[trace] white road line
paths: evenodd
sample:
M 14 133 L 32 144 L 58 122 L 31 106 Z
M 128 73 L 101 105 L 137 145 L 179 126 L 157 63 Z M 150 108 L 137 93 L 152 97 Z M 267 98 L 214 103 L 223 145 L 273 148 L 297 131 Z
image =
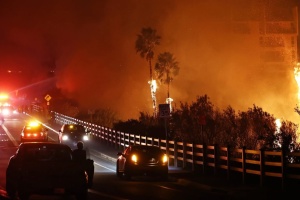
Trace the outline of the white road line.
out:
M 96 162 L 93 163 L 95 164 L 110 171 L 115 172 L 115 170 L 108 168 Z
M 3 125 L 1 125 L 3 129 L 6 133 L 7 135 L 14 145 L 15 146 L 19 146 L 19 145 L 11 134 L 5 126 L 6 125 L 1 124 Z
M 181 191 L 173 188 L 172 188 L 160 185 L 158 185 L 158 187 L 169 190 L 177 191 Z

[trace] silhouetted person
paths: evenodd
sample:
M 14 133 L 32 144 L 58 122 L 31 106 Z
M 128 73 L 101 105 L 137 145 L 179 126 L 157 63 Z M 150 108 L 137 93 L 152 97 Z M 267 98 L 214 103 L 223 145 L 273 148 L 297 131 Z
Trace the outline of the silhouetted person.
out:
M 79 141 L 77 144 L 77 149 L 73 150 L 72 154 L 73 158 L 74 161 L 79 162 L 81 166 L 83 166 L 88 175 L 88 187 L 91 188 L 93 184 L 94 168 L 94 161 L 90 159 L 87 159 L 87 155 L 86 150 L 83 150 L 83 147 L 84 145 L 82 141 Z
M 83 146 L 84 146 L 82 141 L 79 141 L 77 144 L 77 149 L 73 150 L 72 157 L 73 155 L 73 160 L 76 161 L 82 161 L 82 162 L 86 161 L 86 152 L 83 148 Z

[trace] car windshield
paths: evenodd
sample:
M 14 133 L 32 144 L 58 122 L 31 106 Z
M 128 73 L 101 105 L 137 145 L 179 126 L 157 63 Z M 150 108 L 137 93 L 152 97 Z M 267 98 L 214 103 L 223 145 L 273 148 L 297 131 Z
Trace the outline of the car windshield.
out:
M 159 147 L 151 146 L 133 146 L 131 150 L 131 151 L 136 152 L 144 153 L 146 154 L 153 153 L 151 154 L 155 153 L 154 154 L 162 153 L 161 149 L 157 148 Z
M 65 130 L 67 131 L 65 132 L 85 132 L 85 128 L 83 126 L 79 125 L 67 125 Z

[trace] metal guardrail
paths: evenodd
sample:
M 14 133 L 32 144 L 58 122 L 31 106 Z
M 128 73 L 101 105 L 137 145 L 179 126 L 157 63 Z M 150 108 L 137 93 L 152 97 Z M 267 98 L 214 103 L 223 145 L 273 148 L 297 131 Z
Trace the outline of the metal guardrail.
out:
M 124 148 L 132 144 L 151 145 L 155 145 L 166 151 L 170 159 L 170 165 L 195 172 L 210 173 L 216 175 L 225 173 L 228 180 L 232 179 L 237 173 L 241 175 L 243 184 L 247 183 L 248 175 L 254 175 L 259 177 L 259 185 L 264 186 L 266 178 L 270 177 L 279 179 L 282 188 L 284 188 L 291 179 L 293 180 L 300 181 L 300 152 L 291 152 L 286 154 L 282 151 L 250 150 L 245 148 L 239 149 L 232 149 L 229 147 L 220 147 L 217 145 L 210 145 L 190 143 L 168 140 L 121 132 L 83 121 L 54 112 L 55 123 L 62 124 L 66 124 L 73 123 L 80 124 L 91 130 L 91 136 L 117 148 Z M 299 160 L 299 162 L 288 162 L 288 158 L 293 158 L 294 161 Z

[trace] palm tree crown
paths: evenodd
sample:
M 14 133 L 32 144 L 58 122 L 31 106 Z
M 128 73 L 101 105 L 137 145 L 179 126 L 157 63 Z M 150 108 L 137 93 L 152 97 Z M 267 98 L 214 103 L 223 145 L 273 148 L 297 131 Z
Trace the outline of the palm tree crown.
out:
M 178 75 L 179 71 L 179 68 L 178 63 L 172 54 L 168 52 L 163 52 L 165 53 L 161 53 L 158 55 L 158 59 L 157 62 L 155 66 L 155 70 L 159 79 L 164 83 L 168 85 L 168 92 L 167 96 L 168 98 L 170 97 L 169 92 L 169 88 L 170 84 L 173 79 L 174 76 Z
M 154 55 L 154 50 L 155 46 L 159 45 L 161 37 L 156 34 L 156 30 L 149 27 L 147 28 L 142 28 L 141 33 L 137 35 L 137 39 L 135 45 L 136 52 L 139 53 L 142 58 L 147 58 L 145 59 L 149 62 L 150 72 L 150 80 L 153 80 L 152 70 L 152 66 L 151 61 L 153 59 Z

